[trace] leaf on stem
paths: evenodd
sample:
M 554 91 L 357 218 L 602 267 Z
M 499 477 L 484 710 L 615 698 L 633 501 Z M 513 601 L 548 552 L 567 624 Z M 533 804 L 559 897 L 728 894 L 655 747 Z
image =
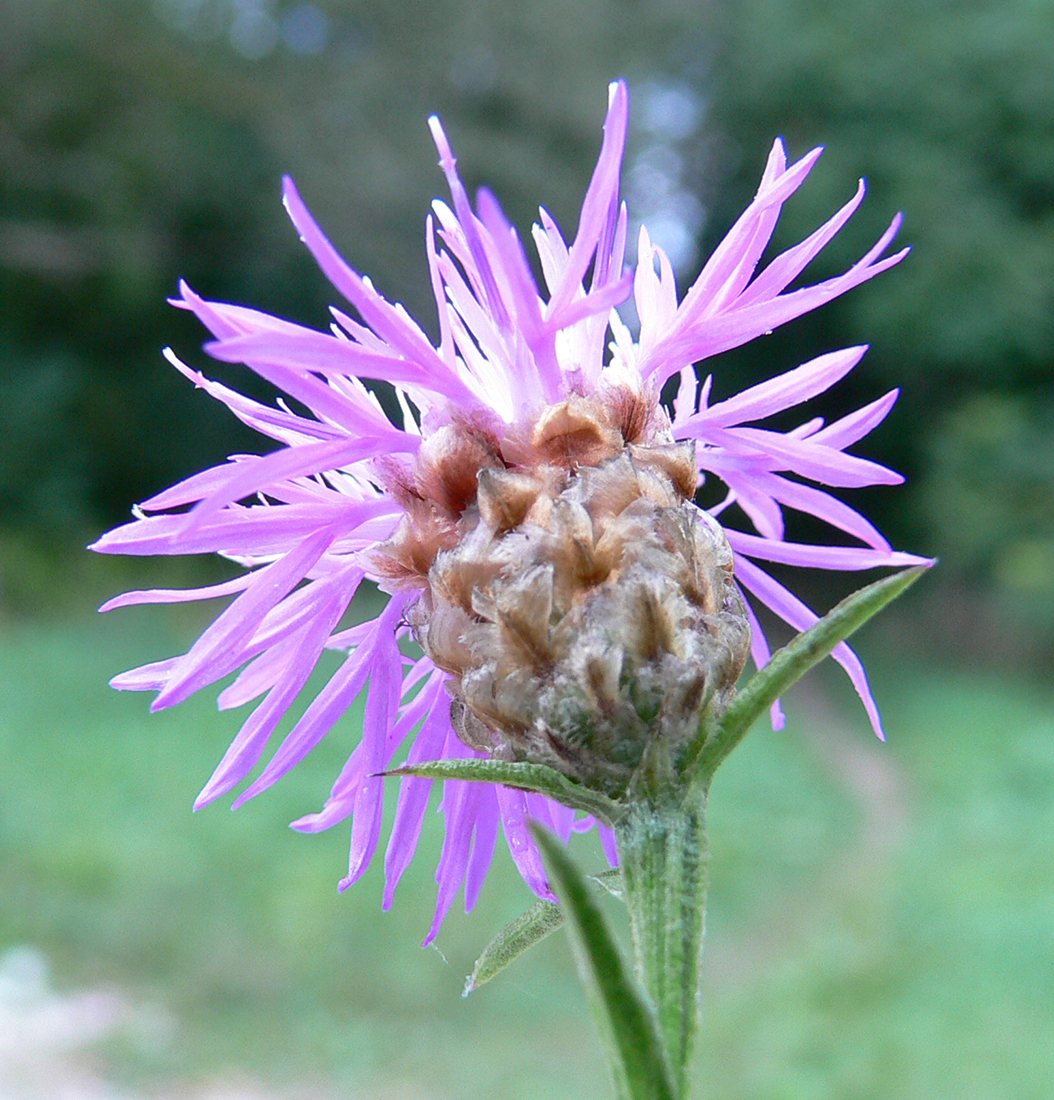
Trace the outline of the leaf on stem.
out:
M 604 824 L 612 826 L 622 814 L 622 807 L 604 795 L 573 782 L 561 773 L 544 765 L 485 759 L 446 759 L 401 766 L 379 774 L 386 776 L 488 782 L 543 794 L 569 807 L 591 814 Z
M 708 783 L 716 769 L 749 730 L 752 725 L 790 686 L 878 612 L 914 584 L 928 569 L 929 565 L 914 567 L 881 579 L 849 595 L 808 630 L 798 635 L 773 655 L 769 662 L 747 682 L 709 733 L 695 765 L 697 781 Z
M 641 995 L 627 970 L 601 911 L 590 894 L 585 878 L 557 838 L 537 825 L 532 825 L 532 832 L 539 846 L 566 915 L 576 961 L 605 1044 L 620 1100 L 677 1100 L 653 1011 Z
M 471 975 L 467 979 L 462 996 L 466 996 L 496 976 L 529 949 L 563 926 L 565 918 L 560 906 L 541 898 L 531 908 L 500 930 L 485 948 L 476 962 Z M 616 898 L 623 899 L 621 872 L 617 867 L 587 877 Z
M 506 968 L 523 953 L 562 926 L 564 922 L 564 915 L 559 905 L 541 898 L 519 917 L 502 928 L 486 947 L 476 962 L 471 975 L 467 978 L 463 996 L 467 996 Z

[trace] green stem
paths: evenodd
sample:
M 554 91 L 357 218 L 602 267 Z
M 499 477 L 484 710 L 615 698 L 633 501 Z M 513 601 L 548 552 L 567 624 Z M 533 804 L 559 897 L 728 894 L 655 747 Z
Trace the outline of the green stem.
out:
M 707 850 L 704 796 L 687 802 L 673 801 L 657 805 L 649 801 L 636 803 L 615 829 L 633 940 L 638 977 L 651 1000 L 679 1098 L 687 1095 L 687 1078 L 700 1011 L 699 985 L 702 956 L 707 878 Z

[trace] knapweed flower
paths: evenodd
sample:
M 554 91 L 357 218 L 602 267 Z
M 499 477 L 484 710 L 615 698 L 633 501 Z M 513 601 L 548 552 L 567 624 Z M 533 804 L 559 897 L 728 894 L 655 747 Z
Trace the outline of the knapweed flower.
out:
M 898 483 L 897 473 L 845 452 L 886 417 L 897 391 L 831 424 L 816 417 L 787 432 L 756 425 L 825 392 L 861 360 L 863 346 L 830 352 L 729 398 L 713 402 L 694 365 L 810 311 L 899 262 L 905 251 L 884 257 L 899 218 L 859 261 L 836 279 L 787 290 L 860 205 L 864 185 L 827 223 L 757 271 L 783 203 L 802 185 L 821 150 L 788 166 L 781 142 L 774 144 L 756 196 L 679 302 L 670 261 L 641 229 L 634 270 L 624 268 L 627 214 L 617 195 L 629 113 L 626 87 L 613 84 L 600 154 L 570 243 L 544 210 L 532 232 L 545 287 L 539 286 L 521 241 L 488 190 L 471 206 L 440 123 L 430 120 L 453 205 L 436 202 L 426 230 L 429 270 L 438 310 L 438 343 L 339 257 L 287 179 L 284 202 L 298 233 L 355 316 L 334 307 L 331 331 L 316 331 L 239 306 L 203 300 L 184 284 L 175 305 L 193 312 L 215 337 L 205 348 L 217 360 L 248 365 L 311 414 L 256 403 L 165 354 L 178 370 L 279 447 L 263 456 L 236 456 L 141 503 L 134 521 L 101 537 L 94 550 L 132 554 L 220 553 L 244 568 L 234 579 L 204 589 L 133 591 L 103 607 L 235 597 L 187 653 L 115 677 L 118 689 L 157 691 L 152 709 L 168 707 L 238 670 L 218 698 L 222 709 L 258 701 L 196 802 L 200 808 L 246 780 L 327 647 L 348 654 L 234 805 L 263 792 L 307 755 L 365 690 L 364 732 L 321 810 L 293 823 L 314 832 L 352 816 L 349 885 L 365 871 L 380 842 L 386 770 L 409 741 L 408 762 L 487 755 L 542 761 L 618 797 L 649 735 L 682 739 L 705 707 L 727 700 L 750 649 L 759 667 L 770 653 L 749 604 L 759 601 L 799 631 L 818 617 L 765 571 L 764 562 L 841 571 L 917 563 L 827 489 Z M 440 806 L 446 823 L 433 936 L 462 884 L 471 908 L 491 861 L 500 826 L 522 875 L 535 893 L 548 894 L 544 871 L 525 822 L 530 815 L 566 838 L 595 822 L 536 794 L 477 783 L 446 781 Z M 403 778 L 385 858 L 386 906 L 417 845 L 432 781 Z M 835 529 L 838 545 L 806 545 L 784 540 L 783 508 L 806 512 Z M 374 581 L 390 598 L 376 619 L 348 627 L 341 620 L 363 581 Z M 880 733 L 878 716 L 858 659 L 844 643 L 835 650 Z M 706 514 L 691 499 L 707 475 L 728 486 L 724 503 Z M 616 310 L 633 295 L 640 329 L 636 338 Z M 660 390 L 675 375 L 679 385 L 670 409 L 660 402 Z M 412 635 L 422 652 L 408 657 L 399 644 Z M 385 403 L 363 380 L 387 383 Z M 601 826 L 603 847 L 615 859 L 612 835 Z M 734 503 L 746 524 L 724 523 Z

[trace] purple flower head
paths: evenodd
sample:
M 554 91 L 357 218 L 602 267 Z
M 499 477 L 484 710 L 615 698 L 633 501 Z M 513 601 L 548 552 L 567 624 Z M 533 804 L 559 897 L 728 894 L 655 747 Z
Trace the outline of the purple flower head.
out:
M 782 206 L 804 181 L 821 150 L 787 166 L 782 143 L 775 142 L 756 195 L 679 302 L 670 262 L 642 228 L 635 271 L 624 269 L 627 213 L 617 194 L 629 112 L 627 90 L 613 84 L 600 154 L 570 242 L 543 209 L 532 234 L 546 285 L 538 286 L 522 243 L 488 190 L 471 205 L 438 119 L 430 122 L 453 205 L 436 202 L 426 230 L 428 263 L 439 316 L 439 344 L 344 262 L 310 216 L 291 181 L 285 180 L 284 204 L 301 238 L 356 317 L 334 308 L 330 332 L 317 331 L 239 306 L 203 300 L 184 284 L 174 305 L 192 311 L 214 336 L 205 349 L 217 360 L 244 364 L 285 392 L 312 415 L 254 402 L 165 354 L 174 367 L 279 447 L 262 456 L 238 455 L 141 503 L 134 521 L 103 536 L 92 549 L 129 555 L 219 553 L 245 568 L 234 580 L 205 588 L 130 592 L 102 607 L 234 597 L 187 653 L 121 674 L 113 687 L 157 692 L 151 709 L 164 708 L 237 671 L 218 697 L 221 710 L 258 700 L 195 804 L 201 808 L 246 780 L 326 647 L 347 656 L 234 805 L 263 792 L 306 756 L 364 692 L 365 728 L 322 809 L 292 824 L 312 833 L 352 816 L 350 867 L 341 889 L 362 875 L 380 844 L 385 770 L 402 751 L 410 763 L 478 755 L 452 727 L 446 673 L 425 656 L 407 657 L 399 648 L 431 559 L 448 543 L 488 456 L 522 453 L 525 427 L 602 393 L 622 393 L 670 438 L 694 442 L 699 475 L 719 478 L 729 489 L 715 516 L 735 502 L 753 530 L 725 527 L 743 595 L 765 605 L 799 631 L 818 616 L 767 573 L 761 562 L 844 571 L 913 564 L 924 560 L 895 551 L 874 527 L 827 489 L 901 482 L 897 473 L 845 452 L 888 414 L 897 391 L 829 425 L 814 418 L 787 432 L 757 425 L 822 393 L 848 373 L 864 354 L 862 346 L 829 353 L 721 402 L 709 403 L 710 378 L 700 386 L 693 365 L 806 313 L 899 262 L 906 250 L 884 257 L 899 218 L 859 261 L 837 278 L 795 290 L 786 289 L 853 214 L 864 188 L 813 234 L 757 270 Z M 467 909 L 476 901 L 501 829 L 523 878 L 538 895 L 549 896 L 544 870 L 526 824 L 532 816 L 566 839 L 596 822 L 539 795 L 483 784 L 446 780 L 442 796 L 445 831 L 431 940 L 463 883 Z M 385 854 L 385 908 L 416 848 L 433 781 L 404 777 Z M 785 542 L 783 508 L 806 512 L 837 530 L 838 546 Z M 340 623 L 362 582 L 378 581 L 391 598 L 377 618 L 346 629 Z M 860 661 L 844 643 L 833 654 L 851 678 L 880 737 L 878 716 Z M 392 418 L 362 378 L 391 383 L 402 413 Z M 632 294 L 641 326 L 636 340 L 616 311 Z M 660 405 L 659 389 L 676 374 L 680 384 L 671 410 Z M 751 653 L 759 667 L 770 653 L 756 620 Z M 613 837 L 599 825 L 604 850 L 614 862 Z

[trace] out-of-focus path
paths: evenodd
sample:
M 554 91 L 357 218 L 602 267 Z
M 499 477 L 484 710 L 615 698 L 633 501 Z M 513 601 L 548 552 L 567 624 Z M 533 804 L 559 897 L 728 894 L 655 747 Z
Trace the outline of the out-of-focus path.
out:
M 852 839 L 816 878 L 789 896 L 773 897 L 769 908 L 756 914 L 741 939 L 707 946 L 706 981 L 720 987 L 732 981 L 745 990 L 798 945 L 822 939 L 839 912 L 851 908 L 874 925 L 877 937 L 885 914 L 892 862 L 903 841 L 911 817 L 907 785 L 887 745 L 858 728 L 849 729 L 821 690 L 807 683 L 795 686 L 795 701 L 799 719 L 795 724 L 819 764 L 854 803 L 859 818 Z
M 99 1046 L 109 1040 L 140 1042 L 170 1041 L 175 1022 L 158 1006 L 134 1003 L 114 990 L 100 989 L 64 994 L 51 987 L 47 958 L 36 948 L 19 945 L 0 955 L 0 1100 L 334 1100 L 331 1092 L 315 1089 L 278 1092 L 248 1080 L 215 1081 L 196 1087 L 178 1085 L 148 1093 L 129 1091 L 107 1080 Z M 395 1093 L 384 1100 L 404 1100 Z M 421 1096 L 405 1100 L 429 1100 Z

